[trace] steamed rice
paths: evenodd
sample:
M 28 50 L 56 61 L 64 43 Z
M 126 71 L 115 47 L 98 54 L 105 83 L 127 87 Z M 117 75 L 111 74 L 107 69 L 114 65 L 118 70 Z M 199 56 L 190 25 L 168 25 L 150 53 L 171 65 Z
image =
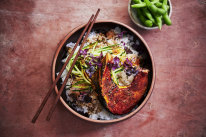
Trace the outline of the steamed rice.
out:
M 92 107 L 93 107 L 91 112 L 91 106 L 88 105 L 88 103 L 81 103 L 81 105 L 78 105 L 78 103 L 73 103 L 74 99 L 70 96 L 72 92 L 70 89 L 66 89 L 66 92 L 65 92 L 67 99 L 66 101 L 69 102 L 70 106 L 72 103 L 73 105 L 72 108 L 79 113 L 83 114 L 87 114 L 87 115 L 90 119 L 99 120 L 108 120 L 117 119 L 124 116 L 125 115 L 114 115 L 109 112 L 103 107 L 95 94 L 95 93 L 90 96 L 92 96 L 92 100 L 96 101 L 95 102 Z M 134 37 L 132 35 L 128 34 L 124 35 L 123 36 L 114 40 L 113 39 L 109 39 L 107 40 L 107 44 L 112 45 L 116 43 L 124 47 L 126 47 L 130 49 L 136 56 L 138 56 L 138 52 L 132 48 L 132 45 L 135 44 L 139 44 L 139 42 L 138 40 L 134 41 Z M 96 42 L 97 39 L 100 34 L 94 31 L 92 31 L 89 35 L 87 41 L 84 46 L 86 46 L 91 43 Z M 116 35 L 120 34 L 122 32 L 121 28 L 117 27 L 113 29 L 113 30 Z M 68 71 L 65 69 L 61 76 L 63 82 L 66 77 L 66 75 Z M 73 48 L 75 44 L 75 43 L 70 42 L 65 46 L 68 48 Z M 72 78 L 69 78 L 67 85 L 71 85 L 73 80 Z M 129 82 L 123 80 L 123 83 L 129 84 Z M 66 59 L 66 58 L 61 61 L 64 63 L 65 63 Z M 78 47 L 75 52 L 77 52 L 79 49 L 79 45 Z M 125 74 L 119 74 L 123 76 Z M 130 82 L 132 79 L 133 78 L 130 78 Z M 57 74 L 58 76 L 58 73 Z

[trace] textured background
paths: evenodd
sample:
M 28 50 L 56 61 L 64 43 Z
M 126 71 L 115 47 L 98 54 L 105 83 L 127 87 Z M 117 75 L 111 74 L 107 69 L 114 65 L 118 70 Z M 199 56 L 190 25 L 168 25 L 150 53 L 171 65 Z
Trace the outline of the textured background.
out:
M 107 137 L 118 136 L 123 137 L 127 136 L 134 137 L 138 136 L 145 137 L 206 137 L 206 44 L 206 0 L 172 0 L 173 8 L 172 20 L 173 24 L 171 27 L 163 26 L 162 32 L 158 30 L 146 31 L 135 26 L 131 21 L 128 15 L 127 8 L 128 0 L 43 0 L 0 0 L 0 137 L 50 137 L 103 136 Z M 57 43 L 71 30 L 82 23 L 86 23 L 91 14 L 96 12 L 97 8 L 102 8 L 98 20 L 110 19 L 122 22 L 132 27 L 140 33 L 147 42 L 153 54 L 156 66 L 156 81 L 153 94 L 143 109 L 131 118 L 122 122 L 111 124 L 96 124 L 85 121 L 78 118 L 66 110 L 63 105 L 59 103 L 50 122 L 46 122 L 45 118 L 50 105 L 46 106 L 44 111 L 40 116 L 36 124 L 31 124 L 31 119 L 51 84 L 51 68 L 53 56 L 57 47 Z M 48 103 L 49 105 L 54 100 L 55 94 L 53 93 Z

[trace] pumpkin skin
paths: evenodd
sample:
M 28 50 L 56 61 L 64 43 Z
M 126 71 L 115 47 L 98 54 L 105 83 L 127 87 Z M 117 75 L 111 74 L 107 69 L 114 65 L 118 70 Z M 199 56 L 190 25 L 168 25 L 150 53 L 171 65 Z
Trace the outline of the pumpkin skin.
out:
M 114 83 L 111 77 L 111 68 L 108 64 L 112 62 L 113 58 L 112 59 L 111 55 L 107 54 L 103 60 L 103 64 L 102 68 L 100 68 L 98 74 L 96 74 L 96 78 L 100 79 L 94 84 L 97 92 L 99 94 L 100 100 L 103 104 L 111 113 L 120 115 L 125 114 L 131 111 L 137 104 L 142 98 L 144 94 L 146 91 L 148 83 L 148 70 L 140 70 L 136 76 L 135 76 L 131 85 L 127 86 L 119 86 Z

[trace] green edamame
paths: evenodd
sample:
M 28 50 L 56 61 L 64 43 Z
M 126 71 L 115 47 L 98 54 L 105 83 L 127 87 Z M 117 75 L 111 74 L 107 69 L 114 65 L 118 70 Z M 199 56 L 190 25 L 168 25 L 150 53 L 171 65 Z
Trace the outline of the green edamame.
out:
M 156 23 L 159 29 L 161 30 L 162 26 L 162 16 L 158 16 L 156 15 L 155 17 Z
M 134 3 L 137 4 L 141 3 L 141 0 L 133 0 Z
M 169 17 L 167 12 L 163 15 L 163 19 L 166 25 L 171 25 L 172 23 L 171 24 L 171 19 Z M 163 0 L 162 8 L 167 11 L 167 0 Z
M 154 18 L 153 18 L 151 13 L 149 12 L 147 8 L 142 8 L 142 10 L 144 14 L 148 19 L 152 21 L 153 24 L 155 22 Z
M 142 23 L 144 23 L 146 19 L 142 14 L 140 10 L 141 9 L 137 9 L 137 15 Z
M 153 22 L 151 20 L 147 20 L 143 23 L 148 27 L 152 27 L 153 26 Z
M 138 4 L 134 4 L 130 6 L 133 8 L 139 8 L 146 7 L 146 4 L 145 3 L 142 3 Z
M 150 10 L 153 14 L 157 14 L 162 15 L 166 13 L 166 11 L 164 9 L 158 8 L 148 0 L 144 0 L 144 1 Z
M 153 5 L 149 6 L 149 8 L 153 14 L 157 14 L 162 15 L 166 13 L 166 11 L 164 9 L 158 8 L 154 5 L 152 4 Z
M 156 7 L 161 8 L 162 7 L 162 3 L 159 2 L 155 3 L 155 5 Z
M 152 5 L 152 3 L 148 0 L 144 0 L 144 1 L 148 7 Z
M 159 2 L 158 2 L 154 4 L 156 5 L 155 6 L 159 8 L 161 8 L 163 4 Z M 166 4 L 167 10 L 168 11 L 169 10 L 169 6 L 167 5 Z
M 150 1 L 155 3 L 160 1 L 158 0 L 150 0 Z
M 163 17 L 163 19 L 166 25 L 168 25 L 168 26 L 172 24 L 171 21 L 171 20 L 167 14 L 164 14 Z
M 167 5 L 167 0 L 162 0 L 162 3 L 165 5 Z
M 168 4 L 168 0 L 133 0 L 133 4 L 130 6 L 133 8 L 136 10 L 137 10 L 137 16 L 142 23 L 143 24 L 148 27 L 152 27 L 154 23 L 155 24 L 155 26 L 156 24 L 161 31 L 162 25 L 162 21 L 167 25 L 172 25 L 171 20 L 168 15 L 169 8 L 170 8 Z
M 145 26 L 150 27 L 153 25 L 152 21 L 146 19 L 143 15 L 140 9 L 137 9 L 137 14 L 140 20 Z

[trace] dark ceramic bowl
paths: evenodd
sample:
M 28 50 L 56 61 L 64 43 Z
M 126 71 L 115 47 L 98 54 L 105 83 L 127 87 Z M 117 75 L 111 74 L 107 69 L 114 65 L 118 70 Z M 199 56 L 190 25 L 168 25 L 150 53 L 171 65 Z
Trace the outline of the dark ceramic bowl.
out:
M 145 41 L 140 35 L 140 34 L 128 26 L 122 23 L 114 21 L 99 21 L 94 24 L 93 29 L 93 30 L 101 32 L 104 31 L 114 28 L 118 26 L 121 28 L 125 30 L 130 34 L 134 36 L 134 40 L 138 40 L 140 41 L 140 45 L 138 49 L 137 50 L 143 58 L 142 68 L 143 67 L 149 69 L 149 81 L 146 93 L 145 94 L 141 101 L 136 105 L 135 110 L 122 117 L 118 119 L 110 120 L 94 120 L 89 118 L 80 112 L 75 111 L 72 106 L 66 99 L 66 90 L 64 90 L 62 94 L 60 99 L 63 105 L 71 112 L 75 115 L 85 120 L 98 123 L 110 123 L 120 121 L 126 119 L 130 117 L 136 113 L 142 108 L 149 98 L 152 92 L 153 86 L 154 86 L 155 76 L 155 72 L 154 61 L 150 49 L 149 51 L 149 47 Z M 74 29 L 64 37 L 62 41 L 60 42 L 55 54 L 53 61 L 52 72 L 52 80 L 54 81 L 56 77 L 56 73 L 59 72 L 63 65 L 62 61 L 61 60 L 66 57 L 67 50 L 66 49 L 66 43 L 71 42 L 75 43 L 78 39 L 85 26 L 85 24 L 79 26 Z M 60 80 L 55 88 L 56 93 L 57 93 L 61 86 L 61 80 Z

